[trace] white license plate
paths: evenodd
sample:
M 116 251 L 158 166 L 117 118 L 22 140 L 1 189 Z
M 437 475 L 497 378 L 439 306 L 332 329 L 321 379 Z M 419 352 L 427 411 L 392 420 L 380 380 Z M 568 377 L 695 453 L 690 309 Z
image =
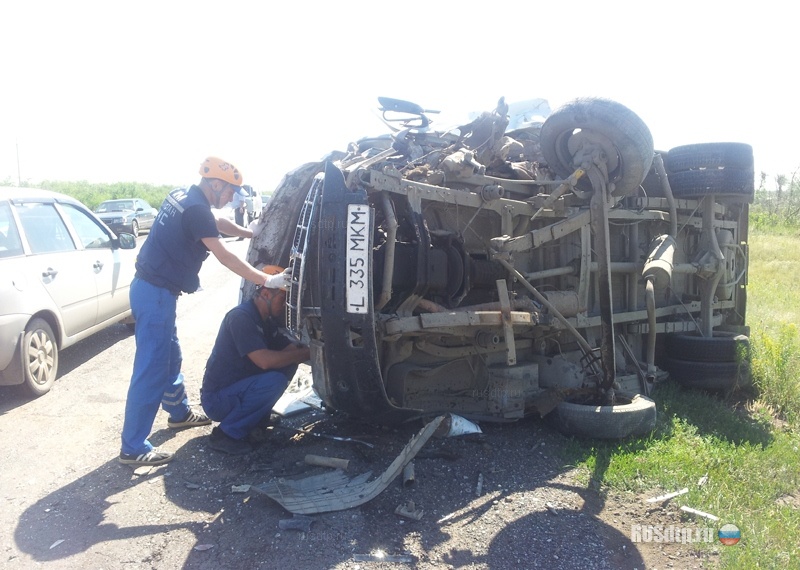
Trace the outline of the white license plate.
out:
M 362 204 L 349 204 L 347 212 L 347 240 L 346 271 L 346 311 L 350 313 L 367 313 L 369 297 L 369 275 L 370 209 L 368 205 Z

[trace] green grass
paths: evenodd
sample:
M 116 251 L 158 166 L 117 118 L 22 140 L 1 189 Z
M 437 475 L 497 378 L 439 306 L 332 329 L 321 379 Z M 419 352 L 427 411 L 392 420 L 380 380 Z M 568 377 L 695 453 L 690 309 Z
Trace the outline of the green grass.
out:
M 751 328 L 751 360 L 756 394 L 724 398 L 690 391 L 669 383 L 659 386 L 654 394 L 659 414 L 656 430 L 648 437 L 619 442 L 572 441 L 567 451 L 570 461 L 581 467 L 594 486 L 654 495 L 687 487 L 691 489 L 681 502 L 721 517 L 720 524 L 733 523 L 742 531 L 742 541 L 735 546 L 701 545 L 697 547 L 718 549 L 720 569 L 762 568 L 792 568 L 800 559 L 800 413 L 800 331 L 795 323 L 800 322 L 800 288 L 795 285 L 800 275 L 800 237 L 760 232 L 751 235 L 748 293 L 748 323 Z M 696 482 L 707 473 L 708 481 L 700 487 Z M 781 499 L 789 496 L 797 497 L 793 505 Z

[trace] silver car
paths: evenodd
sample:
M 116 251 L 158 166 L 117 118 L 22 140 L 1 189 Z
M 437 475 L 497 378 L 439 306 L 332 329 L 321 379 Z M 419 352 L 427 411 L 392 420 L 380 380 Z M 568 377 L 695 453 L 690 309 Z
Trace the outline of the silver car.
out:
M 130 233 L 137 237 L 140 231 L 150 231 L 158 211 L 143 199 L 135 198 L 108 200 L 98 205 L 94 212 L 110 229 L 117 233 Z
M 49 391 L 57 375 L 59 351 L 108 326 L 130 317 L 129 289 L 135 270 L 134 266 L 136 242 L 134 235 L 123 233 L 117 236 L 80 202 L 65 195 L 37 189 L 0 187 L 0 385 L 25 384 L 30 393 L 37 396 Z

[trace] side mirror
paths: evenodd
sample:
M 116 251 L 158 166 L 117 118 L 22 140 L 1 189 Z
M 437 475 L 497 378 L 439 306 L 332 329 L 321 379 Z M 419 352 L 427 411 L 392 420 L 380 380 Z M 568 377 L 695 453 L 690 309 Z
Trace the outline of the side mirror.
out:
M 116 241 L 120 249 L 136 249 L 136 238 L 133 234 L 127 233 L 120 233 Z

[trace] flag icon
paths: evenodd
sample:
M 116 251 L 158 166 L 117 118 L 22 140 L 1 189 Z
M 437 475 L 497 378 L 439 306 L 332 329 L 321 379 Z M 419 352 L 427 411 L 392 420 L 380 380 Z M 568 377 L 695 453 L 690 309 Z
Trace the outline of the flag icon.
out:
M 740 530 L 734 524 L 725 524 L 718 530 L 718 537 L 720 542 L 725 545 L 735 545 L 740 541 L 741 535 Z

